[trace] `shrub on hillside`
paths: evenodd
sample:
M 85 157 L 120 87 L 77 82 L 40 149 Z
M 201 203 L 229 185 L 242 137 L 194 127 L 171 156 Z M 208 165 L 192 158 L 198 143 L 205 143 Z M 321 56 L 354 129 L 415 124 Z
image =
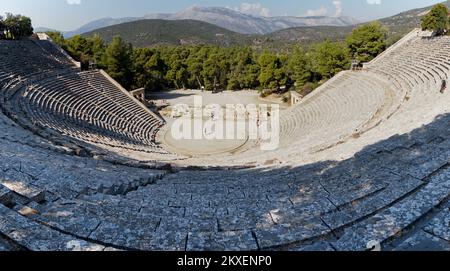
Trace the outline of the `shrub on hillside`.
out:
M 444 33 L 448 30 L 449 22 L 449 12 L 446 6 L 442 4 L 438 4 L 433 7 L 429 13 L 422 18 L 421 26 L 423 31 L 424 30 L 434 31 L 439 35 Z

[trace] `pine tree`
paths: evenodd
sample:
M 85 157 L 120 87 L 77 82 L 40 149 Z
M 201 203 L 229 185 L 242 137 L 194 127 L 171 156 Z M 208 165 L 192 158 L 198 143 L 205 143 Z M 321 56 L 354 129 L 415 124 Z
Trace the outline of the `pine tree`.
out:
M 260 66 L 261 70 L 259 77 L 259 81 L 262 87 L 271 90 L 279 90 L 282 86 L 286 84 L 287 80 L 285 72 L 283 68 L 282 62 L 279 56 L 265 51 L 259 58 L 258 62 Z
M 0 16 L 0 39 L 4 39 L 5 25 L 4 20 L 2 16 Z
M 109 46 L 106 48 L 104 57 L 102 62 L 106 68 L 107 71 L 110 76 L 117 80 L 126 88 L 130 86 L 132 81 L 131 65 L 132 63 L 131 59 L 132 49 L 131 45 L 123 41 L 119 36 L 115 36 Z
M 330 40 L 327 40 L 314 46 L 312 50 L 313 66 L 314 71 L 318 73 L 324 79 L 329 79 L 341 71 L 349 69 L 350 64 L 350 60 L 349 53 L 347 48 L 344 44 L 335 42 L 331 42 Z
M 291 55 L 288 62 L 288 74 L 291 80 L 294 81 L 297 89 L 302 89 L 303 86 L 312 79 L 311 65 L 310 60 L 302 48 L 297 47 Z
M 91 50 L 92 54 L 91 58 L 96 62 L 98 67 L 103 67 L 103 63 L 102 62 L 106 47 L 103 39 L 97 34 L 96 33 L 93 37 L 88 39 L 90 44 L 91 44 Z
M 447 8 L 444 4 L 438 4 L 433 7 L 429 13 L 422 18 L 422 20 L 421 24 L 422 30 L 426 30 L 435 31 L 439 34 L 443 34 L 448 28 L 449 20 L 449 12 Z
M 26 37 L 27 37 L 33 34 L 33 29 L 31 19 L 28 17 L 20 15 L 14 15 L 10 13 L 7 13 L 5 19 L 3 19 L 3 27 L 5 32 L 6 30 L 6 38 L 11 39 L 20 39 Z
M 348 36 L 346 40 L 348 46 L 352 57 L 356 59 L 360 62 L 368 62 L 370 61 L 386 49 L 387 30 L 378 22 L 374 22 L 359 27 L 353 30 L 351 35 Z

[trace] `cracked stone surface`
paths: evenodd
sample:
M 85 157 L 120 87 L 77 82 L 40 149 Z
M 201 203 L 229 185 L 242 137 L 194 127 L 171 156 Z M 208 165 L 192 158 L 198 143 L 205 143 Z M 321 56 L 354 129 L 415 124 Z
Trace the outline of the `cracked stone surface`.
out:
M 291 170 L 273 169 L 269 179 L 266 173 L 254 169 L 235 171 L 182 171 L 178 173 L 163 173 L 159 171 L 137 169 L 130 175 L 121 174 L 107 181 L 120 184 L 123 178 L 129 180 L 133 177 L 141 180 L 148 174 L 163 174 L 162 178 L 125 193 L 108 193 L 101 189 L 87 194 L 84 186 L 96 186 L 77 178 L 86 172 L 93 173 L 99 167 L 76 167 L 77 173 L 65 173 L 67 177 L 81 184 L 79 189 L 72 188 L 70 193 L 58 191 L 52 182 L 40 189 L 46 196 L 43 202 L 11 185 L 1 186 L 4 205 L 3 210 L 11 216 L 15 215 L 14 221 L 25 221 L 39 226 L 31 232 L 35 236 L 24 241 L 21 236 L 29 236 L 29 228 L 9 230 L 13 224 L 3 230 L 21 245 L 37 250 L 193 250 L 257 250 L 273 249 L 305 251 L 364 250 L 370 240 L 380 240 L 383 244 L 400 235 L 406 239 L 394 249 L 404 250 L 425 249 L 448 249 L 448 208 L 441 211 L 420 232 L 414 231 L 409 234 L 409 227 L 432 210 L 436 206 L 447 201 L 450 193 L 449 167 L 438 167 L 435 172 L 422 180 L 406 174 L 400 175 L 385 168 L 391 161 L 386 159 L 384 163 L 375 157 L 367 160 L 368 167 L 362 168 L 358 161 L 334 165 L 329 171 L 308 171 L 307 176 L 300 168 Z M 18 184 L 19 188 L 38 187 L 40 179 L 48 173 L 41 173 L 34 180 L 26 178 Z M 39 172 L 43 169 L 37 166 L 29 167 L 27 161 L 31 160 L 28 155 L 21 155 L 22 171 Z M 112 170 L 128 168 L 102 162 L 101 172 Z M 46 161 L 62 159 L 58 155 L 46 156 Z M 76 164 L 81 158 L 61 155 L 68 161 L 73 158 Z M 45 242 L 45 238 L 52 238 L 52 242 Z M 442 143 L 428 147 L 440 147 Z M 45 171 L 53 170 L 50 165 Z
M 441 239 L 428 233 L 423 231 L 419 231 L 399 245 L 395 250 L 398 251 L 450 251 L 450 243 L 447 241 Z
M 448 204 L 444 209 L 423 229 L 427 232 L 431 234 L 448 242 L 450 242 L 450 207 Z

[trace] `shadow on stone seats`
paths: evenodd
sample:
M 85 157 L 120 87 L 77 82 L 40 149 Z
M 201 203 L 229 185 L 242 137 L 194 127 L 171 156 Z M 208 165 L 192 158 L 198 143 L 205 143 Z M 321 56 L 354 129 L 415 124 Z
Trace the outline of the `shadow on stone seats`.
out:
M 261 247 L 287 249 L 320 241 L 335 242 L 344 234 L 346 229 L 366 220 L 404 200 L 411 200 L 411 196 L 422 190 L 432 177 L 438 174 L 447 174 L 450 160 L 450 114 L 437 116 L 433 122 L 416 129 L 406 134 L 396 135 L 366 147 L 351 158 L 343 161 L 325 161 L 298 167 L 285 167 L 273 169 L 251 169 L 231 171 L 192 171 L 192 175 L 181 172 L 179 176 L 167 177 L 157 183 L 161 184 L 176 185 L 187 193 L 192 193 L 192 197 L 210 201 L 209 206 L 224 207 L 228 209 L 228 214 L 218 219 L 219 232 L 235 232 L 251 230 Z M 214 194 L 215 185 L 227 186 L 229 193 L 243 194 L 234 198 L 220 198 L 221 194 Z M 395 230 L 397 223 L 386 227 Z M 201 194 L 195 190 L 203 186 L 203 190 Z M 401 209 L 397 212 L 409 212 Z M 400 215 L 395 219 L 403 219 Z M 191 208 L 187 205 L 182 207 Z
M 373 234 L 372 228 L 366 229 L 363 224 L 360 228 L 353 228 L 360 223 L 376 224 L 379 220 L 387 219 L 389 223 L 381 231 L 389 232 L 401 225 L 401 230 L 408 227 L 409 223 L 402 224 L 422 210 L 420 205 L 414 210 L 399 208 L 388 216 L 374 217 L 403 200 L 414 200 L 414 194 L 421 192 L 431 178 L 448 170 L 450 154 L 450 113 L 438 117 L 431 123 L 403 135 L 397 135 L 364 148 L 353 157 L 343 161 L 325 161 L 302 166 L 270 169 L 220 170 L 188 170 L 166 174 L 164 178 L 153 183 L 139 186 L 136 190 L 110 194 L 106 193 L 82 194 L 70 206 L 63 201 L 49 203 L 49 215 L 54 211 L 71 214 L 62 220 L 53 220 L 55 227 L 69 226 L 73 234 L 79 235 L 83 219 L 89 217 L 102 221 L 107 215 L 113 217 L 113 221 L 94 229 L 90 238 L 120 247 L 147 249 L 174 249 L 170 244 L 154 247 L 151 242 L 141 242 L 137 236 L 146 240 L 169 233 L 179 234 L 182 249 L 203 250 L 236 247 L 236 241 L 240 250 L 267 249 L 292 250 L 314 245 L 311 249 L 328 250 L 331 244 L 338 249 L 366 249 L 365 234 Z M 153 227 L 141 227 L 139 223 L 144 218 L 149 221 L 158 221 Z M 435 196 L 434 191 L 428 195 L 432 200 Z M 37 220 L 52 218 L 44 215 Z

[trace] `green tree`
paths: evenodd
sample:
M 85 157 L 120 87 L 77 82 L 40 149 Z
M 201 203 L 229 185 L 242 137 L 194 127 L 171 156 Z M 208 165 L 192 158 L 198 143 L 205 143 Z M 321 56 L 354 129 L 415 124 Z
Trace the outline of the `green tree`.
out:
M 2 16 L 0 16 L 0 39 L 4 39 L 5 26 L 4 21 Z
M 278 55 L 273 54 L 266 51 L 260 55 L 258 62 L 261 70 L 260 74 L 258 78 L 261 86 L 267 89 L 274 90 L 279 90 L 282 86 L 286 84 L 287 80 L 282 61 Z
M 104 41 L 101 37 L 100 35 L 96 34 L 95 35 L 88 39 L 91 47 L 91 58 L 96 62 L 99 67 L 103 67 L 103 65 L 102 61 L 104 57 L 106 46 Z
M 133 51 L 132 56 L 133 70 L 132 68 L 133 79 L 132 88 L 139 88 L 143 87 L 147 90 L 155 90 L 160 89 L 165 87 L 165 83 L 164 76 L 166 72 L 167 68 L 165 63 L 161 57 L 161 53 L 157 50 L 156 51 L 148 48 L 138 48 Z
M 332 42 L 329 40 L 327 40 L 314 46 L 312 50 L 313 67 L 314 71 L 318 73 L 323 79 L 329 79 L 341 71 L 349 68 L 350 64 L 350 59 L 347 47 L 344 44 L 336 42 Z
M 205 46 L 194 46 L 196 47 L 191 47 L 189 56 L 186 62 L 188 69 L 189 77 L 188 81 L 190 86 L 201 89 L 204 85 L 202 78 L 203 64 L 208 57 L 208 48 Z
M 32 26 L 32 22 L 30 18 L 25 16 L 18 15 L 19 17 L 19 21 L 18 19 L 19 25 L 19 29 L 20 31 L 18 36 L 21 37 L 27 37 L 32 35 L 34 31 L 33 27 Z
M 302 48 L 296 47 L 290 57 L 288 63 L 288 75 L 291 80 L 295 83 L 297 89 L 302 89 L 302 87 L 312 79 L 311 62 L 307 55 Z
M 435 31 L 439 34 L 441 34 L 445 32 L 448 28 L 448 22 L 449 12 L 447 8 L 444 4 L 438 4 L 433 7 L 429 13 L 422 18 L 421 24 L 422 30 L 426 30 Z
M 51 31 L 46 33 L 52 40 L 55 43 L 65 50 L 68 51 L 67 48 L 66 40 L 61 32 L 53 31 Z
M 205 85 L 205 90 L 217 90 L 226 88 L 226 74 L 228 69 L 228 65 L 225 54 L 216 48 L 214 51 L 210 53 L 206 61 L 204 62 L 203 67 L 201 74 Z
M 378 22 L 374 22 L 355 28 L 352 32 L 347 38 L 346 41 L 350 51 L 351 56 L 356 59 L 360 62 L 368 62 L 374 58 L 386 49 L 387 30 Z
M 132 57 L 133 69 L 132 71 L 133 75 L 133 79 L 132 88 L 135 89 L 144 87 L 146 90 L 150 90 L 151 83 L 151 74 L 146 68 L 146 64 L 152 56 L 153 52 L 148 48 L 136 48 L 133 52 Z
M 132 62 L 131 60 L 132 50 L 132 45 L 125 42 L 118 36 L 115 36 L 112 41 L 106 49 L 102 62 L 106 69 L 109 75 L 115 79 L 125 87 L 127 88 L 131 86 L 132 78 L 132 72 L 131 67 Z
M 165 84 L 164 80 L 164 76 L 166 72 L 166 65 L 161 57 L 160 51 L 156 51 L 147 62 L 145 65 L 145 69 L 149 72 L 151 80 L 149 83 L 150 83 L 149 89 L 154 89 L 163 88 Z
M 66 42 L 67 50 L 72 57 L 77 60 L 81 62 L 83 69 L 87 68 L 92 55 L 92 46 L 90 41 L 86 38 L 80 35 L 76 35 L 71 38 L 66 40 Z
M 3 21 L 4 28 L 6 32 L 6 38 L 13 39 L 20 39 L 26 37 L 27 37 L 33 34 L 33 29 L 31 21 L 32 20 L 28 17 L 20 15 L 14 15 L 10 13 L 6 13 L 6 17 Z
M 255 88 L 259 85 L 258 78 L 260 72 L 259 65 L 255 61 L 253 53 L 251 48 L 245 47 L 247 48 L 236 48 L 230 52 L 229 56 L 230 62 L 230 70 L 228 76 L 228 82 L 227 89 L 232 90 L 237 90 Z
M 165 79 L 172 84 L 175 88 L 180 89 L 180 88 L 185 89 L 188 85 L 188 81 L 189 77 L 188 68 L 186 62 L 190 51 L 185 48 L 181 47 L 176 48 L 172 49 L 165 52 L 166 57 L 162 56 L 165 60 L 167 67 L 167 72 L 165 76 Z

